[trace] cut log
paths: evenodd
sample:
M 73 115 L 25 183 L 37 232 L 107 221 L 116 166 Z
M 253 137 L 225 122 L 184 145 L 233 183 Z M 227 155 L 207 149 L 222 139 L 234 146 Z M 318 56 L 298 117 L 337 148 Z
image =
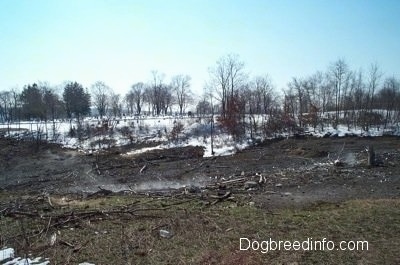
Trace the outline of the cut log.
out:
M 259 183 L 255 181 L 246 181 L 244 184 L 244 189 L 255 189 L 259 187 Z
M 229 191 L 224 194 L 225 195 L 219 196 L 212 195 L 209 197 L 216 199 L 217 199 L 217 203 L 218 201 L 222 201 L 230 197 L 231 196 L 231 192 Z
M 228 184 L 238 182 L 245 181 L 245 178 L 238 178 L 236 179 L 229 180 L 225 181 L 222 181 L 221 184 Z

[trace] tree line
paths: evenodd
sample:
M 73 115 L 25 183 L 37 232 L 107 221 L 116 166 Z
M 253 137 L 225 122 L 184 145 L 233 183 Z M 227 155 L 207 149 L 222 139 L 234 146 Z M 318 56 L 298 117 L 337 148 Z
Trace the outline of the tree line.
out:
M 194 103 L 190 75 L 175 75 L 166 83 L 165 75 L 157 71 L 151 72 L 151 81 L 134 83 L 125 95 L 116 94 L 104 81 L 97 81 L 88 88 L 84 88 L 79 82 L 69 82 L 64 84 L 60 93 L 46 83 L 35 83 L 24 86 L 21 92 L 14 89 L 0 92 L 0 121 L 10 123 L 23 120 L 38 120 L 75 119 L 79 122 L 85 115 L 94 114 L 101 118 L 105 116 L 140 115 L 144 113 L 155 115 L 172 113 L 174 105 L 182 115 L 190 104 L 195 104 L 198 117 L 213 117 L 208 120 L 214 122 L 214 115 L 219 126 L 235 137 L 240 138 L 250 134 L 252 138 L 256 135 L 271 136 L 284 132 L 294 133 L 301 132 L 310 127 L 323 130 L 326 125 L 337 128 L 339 124 L 344 124 L 349 128 L 360 128 L 367 131 L 373 126 L 385 128 L 400 121 L 400 80 L 393 76 L 385 77 L 377 64 L 373 64 L 366 70 L 352 70 L 344 59 L 340 59 L 330 64 L 326 70 L 315 72 L 308 76 L 293 77 L 281 93 L 277 91 L 268 75 L 251 77 L 246 71 L 245 64 L 238 55 L 229 54 L 218 59 L 216 63 L 209 68 L 209 77 L 204 88 L 204 96 Z M 95 109 L 95 113 L 91 113 L 91 109 Z
M 33 84 L 26 85 L 20 93 L 14 89 L 13 90 L 0 92 L 0 119 L 8 123 L 24 120 L 41 120 L 45 121 L 52 120 L 59 118 L 70 118 L 75 117 L 79 120 L 86 115 L 90 114 L 91 95 L 82 86 L 82 85 L 76 82 L 70 82 L 65 85 L 62 96 L 56 93 L 54 89 L 50 87 L 47 83 Z
M 385 77 L 377 64 L 372 64 L 367 71 L 359 70 L 352 70 L 344 59 L 339 59 L 329 65 L 325 71 L 317 71 L 309 76 L 299 77 L 293 77 L 281 93 L 277 93 L 268 75 L 252 77 L 246 72 L 244 62 L 240 60 L 238 55 L 230 54 L 220 58 L 213 67 L 209 68 L 210 78 L 204 91 L 204 95 L 197 105 L 197 114 L 202 115 L 209 113 L 218 113 L 218 123 L 231 134 L 238 137 L 256 133 L 271 136 L 284 132 L 294 133 L 301 132 L 310 127 L 323 130 L 325 126 L 331 126 L 336 129 L 339 124 L 345 124 L 349 130 L 359 128 L 365 131 L 369 131 L 371 127 L 386 128 L 390 125 L 399 124 L 400 118 L 400 80 L 393 76 Z M 259 120 L 261 114 L 261 123 Z
M 35 120 L 46 121 L 60 119 L 76 119 L 79 123 L 83 117 L 94 114 L 102 118 L 105 116 L 120 117 L 124 114 L 133 115 L 141 115 L 146 105 L 149 108 L 145 112 L 155 115 L 166 114 L 172 112 L 172 106 L 176 105 L 181 115 L 185 112 L 188 105 L 192 100 L 192 93 L 190 87 L 191 78 L 187 75 L 177 75 L 172 77 L 169 83 L 164 82 L 164 75 L 156 71 L 152 71 L 152 81 L 148 83 L 139 82 L 132 85 L 130 90 L 123 96 L 114 92 L 113 89 L 102 81 L 98 81 L 91 85 L 90 89 L 84 88 L 79 82 L 69 82 L 63 85 L 62 93 L 57 93 L 57 89 L 44 82 L 42 83 L 36 83 L 25 85 L 20 92 L 15 89 L 0 92 L 0 122 L 4 122 L 11 123 L 26 120 L 30 121 Z M 92 107 L 96 113 L 91 113 Z

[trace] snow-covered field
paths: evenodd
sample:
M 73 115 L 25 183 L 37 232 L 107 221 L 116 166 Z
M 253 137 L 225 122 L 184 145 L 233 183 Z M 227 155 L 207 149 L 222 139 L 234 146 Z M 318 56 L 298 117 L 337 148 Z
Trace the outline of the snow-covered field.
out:
M 71 128 L 76 129 L 77 125 L 75 121 L 72 122 L 59 120 L 54 123 L 50 122 L 22 122 L 18 124 L 0 124 L 0 128 L 6 132 L 5 135 L 11 137 L 37 137 L 39 132 L 41 139 L 47 139 L 48 141 L 58 143 L 65 147 L 77 149 L 86 152 L 91 152 L 112 146 L 120 146 L 132 143 L 160 143 L 157 146 L 138 149 L 134 149 L 128 154 L 142 153 L 150 150 L 190 146 L 203 146 L 205 149 L 205 156 L 212 156 L 211 146 L 210 127 L 209 120 L 189 117 L 178 117 L 167 116 L 163 117 L 128 117 L 120 119 L 109 119 L 107 126 L 113 130 L 101 131 L 102 123 L 99 119 L 88 118 L 83 121 L 83 130 L 91 130 L 93 135 L 86 135 L 79 140 L 78 137 L 71 135 Z M 236 143 L 231 136 L 225 133 L 220 132 L 213 137 L 213 147 L 214 155 L 228 155 L 233 153 L 248 146 L 251 142 Z M 183 125 L 182 130 L 175 139 L 171 139 L 171 133 L 174 127 L 178 122 Z
M 77 149 L 84 152 L 92 152 L 114 146 L 120 146 L 129 144 L 148 143 L 153 147 L 134 148 L 126 154 L 137 154 L 152 150 L 191 146 L 203 146 L 205 151 L 204 157 L 212 156 L 209 118 L 163 116 L 159 117 L 145 116 L 138 117 L 125 117 L 118 119 L 110 119 L 106 122 L 93 118 L 86 118 L 82 123 L 82 136 L 78 139 L 77 121 L 59 120 L 52 122 L 22 122 L 15 124 L 0 124 L 0 129 L 2 129 L 6 136 L 39 138 L 58 143 L 65 147 Z M 330 126 L 326 126 L 323 131 L 309 128 L 306 133 L 319 137 L 329 134 L 341 137 L 346 135 L 369 136 L 382 136 L 383 134 L 400 135 L 399 124 L 390 126 L 387 130 L 377 127 L 372 127 L 367 133 L 361 129 L 348 128 L 344 125 L 339 125 L 336 129 Z M 249 136 L 240 142 L 236 142 L 232 137 L 217 128 L 213 136 L 213 151 L 216 156 L 230 155 L 251 145 L 252 141 Z M 178 134 L 173 136 L 174 129 L 178 124 L 182 124 L 181 130 L 178 130 Z M 255 119 L 261 124 L 264 117 L 260 116 Z M 256 139 L 263 140 L 263 136 L 257 134 Z M 287 134 L 280 134 L 279 136 L 287 137 Z

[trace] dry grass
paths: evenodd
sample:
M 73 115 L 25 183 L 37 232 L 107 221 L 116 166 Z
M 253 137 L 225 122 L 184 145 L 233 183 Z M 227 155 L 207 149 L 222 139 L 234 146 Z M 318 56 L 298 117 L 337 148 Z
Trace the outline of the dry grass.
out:
M 400 264 L 398 252 L 400 248 L 400 200 L 355 200 L 340 204 L 323 204 L 300 210 L 280 210 L 273 213 L 258 208 L 229 201 L 206 207 L 200 200 L 154 198 L 135 196 L 113 196 L 80 201 L 76 200 L 66 206 L 51 208 L 44 199 L 31 206 L 44 215 L 95 210 L 106 211 L 132 204 L 139 209 L 156 209 L 140 211 L 136 214 L 101 215 L 71 223 L 55 228 L 46 229 L 49 219 L 24 217 L 0 217 L 1 246 L 15 247 L 19 255 L 31 253 L 35 255 L 50 258 L 52 264 L 75 264 L 86 261 L 98 264 L 289 264 L 293 262 L 300 264 Z M 239 237 L 244 237 L 261 241 L 271 238 L 275 240 L 305 240 L 308 236 L 318 240 L 325 238 L 337 242 L 341 240 L 369 240 L 369 251 L 271 251 L 265 254 L 258 251 L 239 251 Z M 159 234 L 159 229 L 165 229 L 174 233 L 172 238 L 162 238 Z M 56 232 L 57 240 L 55 245 L 49 247 L 49 239 Z M 20 198 L 18 204 L 32 203 L 32 198 Z M 38 231 L 45 230 L 38 235 L 31 234 L 32 231 Z M 0 197 L 3 201 L 9 197 L 2 193 Z

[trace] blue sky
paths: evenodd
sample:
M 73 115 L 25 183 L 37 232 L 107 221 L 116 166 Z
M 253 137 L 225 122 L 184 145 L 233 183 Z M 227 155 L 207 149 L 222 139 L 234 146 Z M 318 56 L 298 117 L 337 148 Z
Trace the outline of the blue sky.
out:
M 152 69 L 166 74 L 167 83 L 172 75 L 187 74 L 192 77 L 192 89 L 201 95 L 205 82 L 209 79 L 208 68 L 214 66 L 218 58 L 229 53 L 237 53 L 245 63 L 246 70 L 251 76 L 269 74 L 278 90 L 286 86 L 293 76 L 302 77 L 327 68 L 330 63 L 343 57 L 353 69 L 368 68 L 371 63 L 378 63 L 385 75 L 400 77 L 400 1 L 340 0 L 296 1 L 236 0 L 200 1 L 146 0 L 140 1 L 64 0 L 1 0 L 0 7 L 0 90 L 6 90 L 39 81 L 47 81 L 54 86 L 68 80 L 77 81 L 88 87 L 97 80 L 103 81 L 119 93 L 125 94 L 133 83 L 150 81 Z

